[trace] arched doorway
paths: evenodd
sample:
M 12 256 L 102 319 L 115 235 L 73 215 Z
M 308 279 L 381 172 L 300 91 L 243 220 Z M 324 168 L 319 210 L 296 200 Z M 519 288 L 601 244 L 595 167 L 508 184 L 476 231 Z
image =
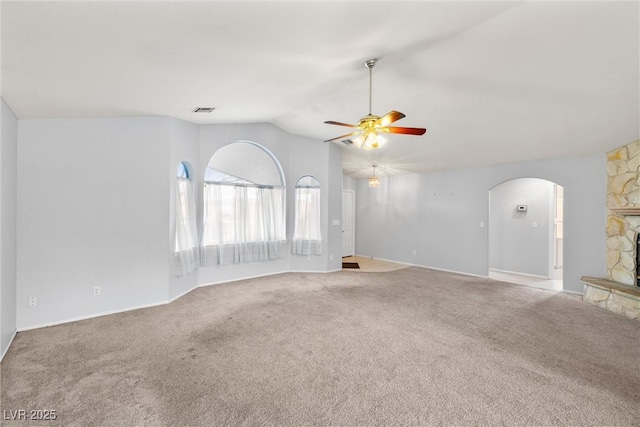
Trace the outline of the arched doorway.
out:
M 558 291 L 562 291 L 563 227 L 563 214 L 564 192 L 563 187 L 551 181 L 535 178 L 518 178 L 502 183 L 489 190 L 489 278 L 513 283 Z

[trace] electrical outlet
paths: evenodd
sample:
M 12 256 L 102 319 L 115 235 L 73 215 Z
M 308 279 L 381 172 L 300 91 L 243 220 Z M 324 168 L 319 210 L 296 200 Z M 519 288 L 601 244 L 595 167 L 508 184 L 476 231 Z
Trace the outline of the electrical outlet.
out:
M 34 296 L 28 298 L 28 306 L 31 307 L 36 306 L 37 304 L 37 298 Z
M 415 249 L 412 251 L 413 255 L 417 255 L 417 251 Z
M 480 222 L 480 228 L 485 228 L 485 223 L 484 222 Z
M 536 228 L 538 227 L 538 223 L 537 222 L 533 222 L 532 224 L 532 228 Z
M 94 296 L 98 296 L 101 295 L 101 288 L 99 286 L 95 286 L 93 289 L 93 294 Z
M 329 259 L 331 260 L 335 259 L 334 258 L 333 254 L 330 254 Z

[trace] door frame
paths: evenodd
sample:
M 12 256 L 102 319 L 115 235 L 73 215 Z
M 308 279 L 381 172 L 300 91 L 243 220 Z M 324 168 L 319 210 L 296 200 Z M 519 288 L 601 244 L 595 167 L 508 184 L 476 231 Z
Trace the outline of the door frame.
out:
M 342 189 L 342 196 L 343 200 L 346 193 L 351 199 L 351 211 L 346 213 L 351 216 L 351 240 L 350 245 L 353 253 L 345 254 L 346 250 L 344 243 L 344 235 L 342 235 L 341 244 L 342 242 L 341 254 L 342 252 L 342 257 L 355 255 L 355 194 L 355 190 Z M 342 234 L 344 231 L 345 217 L 344 219 L 345 212 L 344 205 L 342 208 Z

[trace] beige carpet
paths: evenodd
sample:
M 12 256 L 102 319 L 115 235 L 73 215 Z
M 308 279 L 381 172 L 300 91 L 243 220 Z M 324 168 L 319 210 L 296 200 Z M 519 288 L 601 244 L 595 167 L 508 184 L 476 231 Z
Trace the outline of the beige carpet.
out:
M 2 363 L 1 406 L 5 414 L 15 410 L 57 410 L 56 422 L 3 421 L 3 425 L 73 425 L 77 426 L 154 425 L 192 426 L 321 425 L 351 426 L 410 425 L 640 425 L 640 324 L 563 294 L 413 267 L 386 273 L 361 274 L 347 271 L 328 274 L 292 273 L 198 289 L 169 305 L 19 333 Z

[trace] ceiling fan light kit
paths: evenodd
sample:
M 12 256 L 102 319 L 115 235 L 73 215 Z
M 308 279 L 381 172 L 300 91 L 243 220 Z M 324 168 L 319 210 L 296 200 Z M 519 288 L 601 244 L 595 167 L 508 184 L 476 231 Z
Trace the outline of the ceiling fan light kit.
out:
M 371 59 L 364 62 L 364 64 L 369 70 L 369 114 L 365 116 L 355 125 L 333 121 L 326 121 L 323 123 L 354 128 L 353 132 L 334 138 L 324 141 L 329 142 L 356 136 L 351 139 L 356 146 L 365 150 L 369 150 L 381 147 L 387 140 L 380 135 L 382 133 L 390 133 L 414 135 L 423 135 L 427 130 L 423 128 L 393 127 L 388 125 L 406 116 L 403 113 L 393 110 L 381 117 L 371 113 L 372 107 L 372 70 L 378 59 Z

